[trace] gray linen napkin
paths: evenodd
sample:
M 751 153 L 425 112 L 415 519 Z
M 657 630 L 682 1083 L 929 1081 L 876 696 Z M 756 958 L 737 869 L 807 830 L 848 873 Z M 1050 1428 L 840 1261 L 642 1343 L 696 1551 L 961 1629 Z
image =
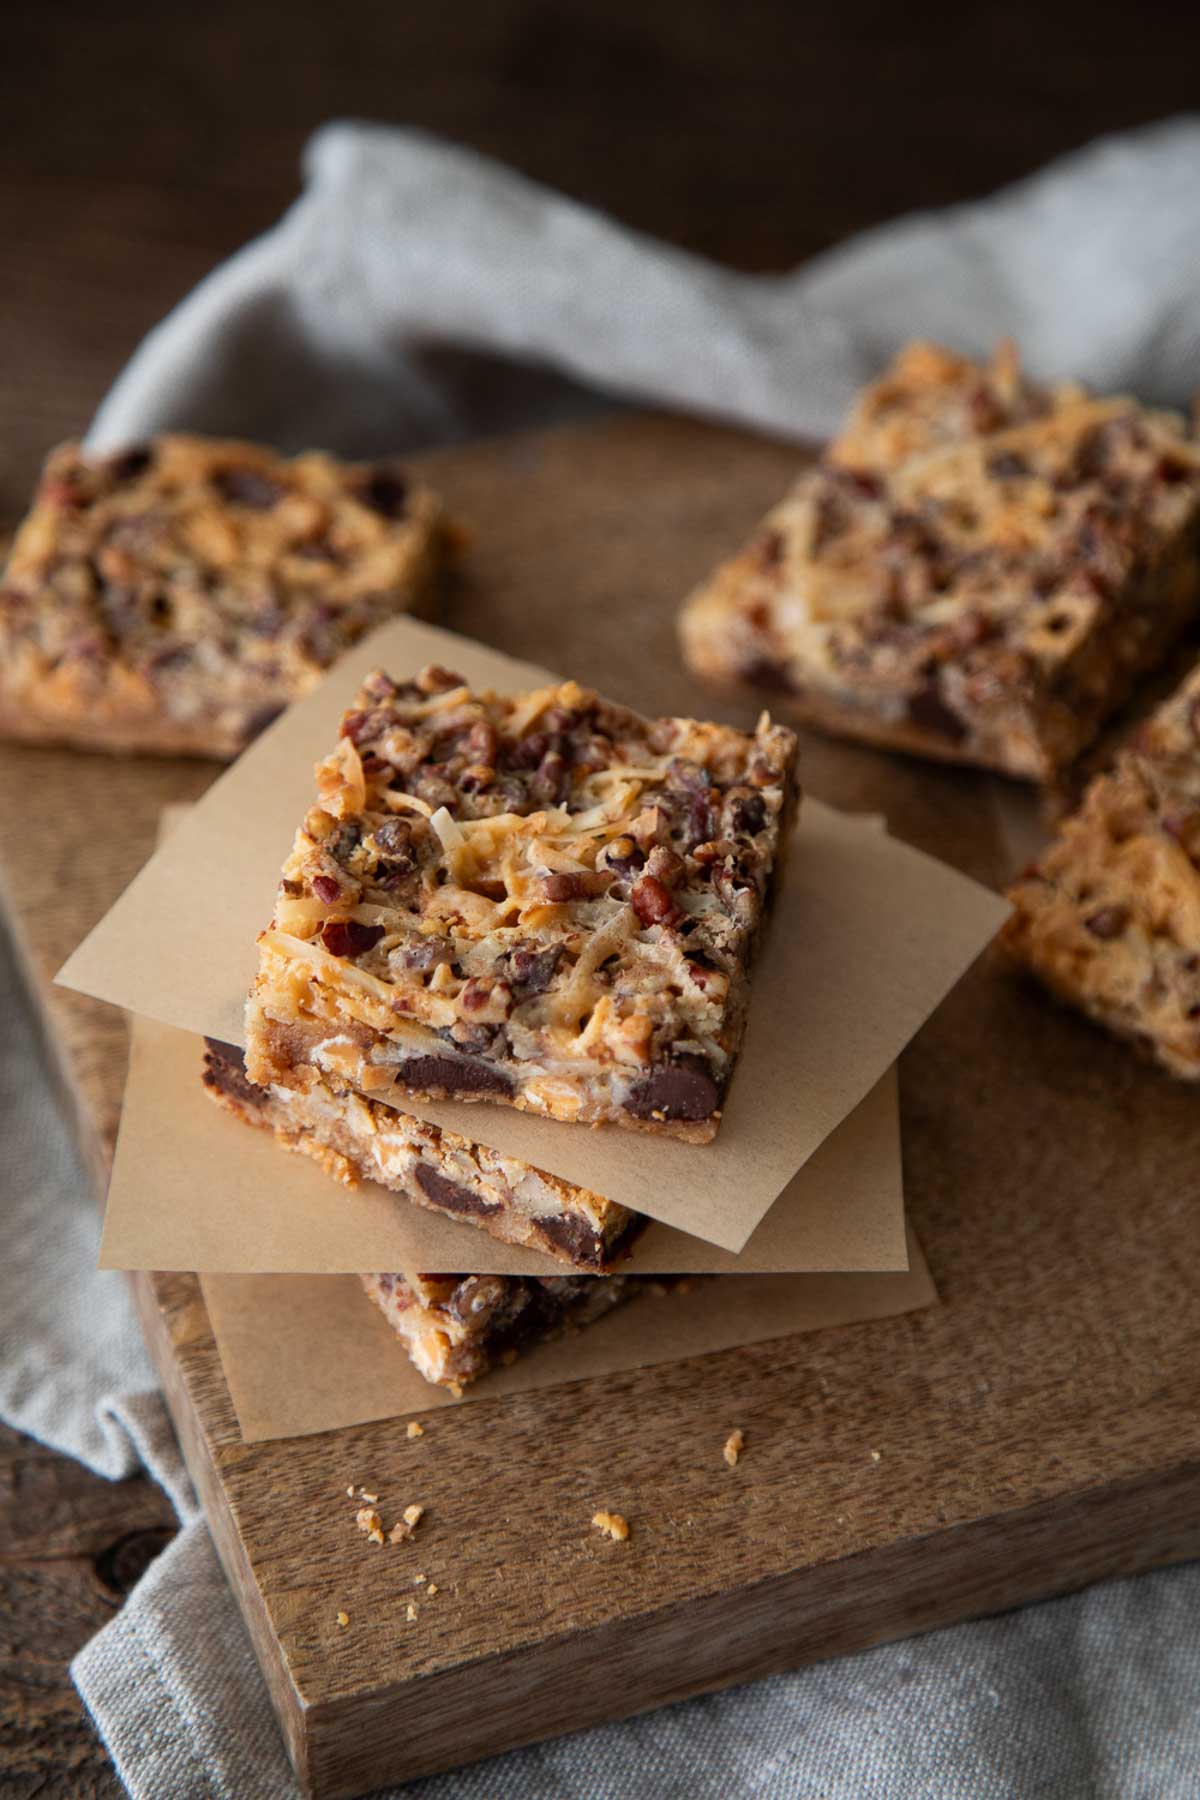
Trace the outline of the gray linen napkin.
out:
M 368 454 L 556 416 L 611 396 L 689 408 L 800 436 L 827 431 L 857 384 L 904 338 L 923 333 L 980 352 L 1005 332 L 1019 339 L 1033 368 L 1181 404 L 1200 378 L 1200 120 L 1179 120 L 1093 146 L 991 200 L 886 226 L 782 279 L 743 278 L 635 236 L 472 155 L 405 133 L 349 124 L 325 128 L 308 148 L 306 192 L 274 231 L 220 268 L 146 340 L 102 407 L 90 441 L 107 447 L 176 425 Z M 522 1752 L 407 1790 L 432 1797 L 747 1795 L 820 1796 L 1192 1796 L 1200 1763 L 1200 1569 L 1192 1566 L 894 1646 Z M 78 1687 L 136 1800 L 296 1795 L 265 1694 L 151 1380 L 120 1281 L 94 1272 L 97 1221 L 15 958 L 0 956 L 0 1099 L 7 1198 L 0 1224 L 0 1416 L 115 1478 L 145 1465 L 172 1493 L 185 1529 L 73 1667 Z

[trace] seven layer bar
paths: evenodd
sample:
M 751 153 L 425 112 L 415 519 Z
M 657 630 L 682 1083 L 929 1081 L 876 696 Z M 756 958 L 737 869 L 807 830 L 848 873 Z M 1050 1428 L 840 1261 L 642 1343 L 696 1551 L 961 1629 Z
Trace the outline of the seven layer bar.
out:
M 570 683 L 513 699 L 474 693 L 456 676 L 433 667 L 404 685 L 376 673 L 344 720 L 338 748 L 318 767 L 318 804 L 308 813 L 287 863 L 247 1012 L 247 1066 L 255 1083 L 290 1085 L 294 1069 L 314 1066 L 329 1080 L 378 1099 L 446 1098 L 507 1104 L 567 1123 L 608 1123 L 705 1142 L 714 1136 L 744 1031 L 752 956 L 793 819 L 795 736 L 763 716 L 754 735 L 685 719 L 644 719 Z
M 801 719 L 836 733 L 1046 782 L 1075 758 L 1200 612 L 1200 443 L 1181 417 L 1147 410 L 1130 398 L 1096 398 L 1077 386 L 1042 387 L 1024 376 L 1009 346 L 983 367 L 932 345 L 914 344 L 860 399 L 841 434 L 766 520 L 750 544 L 691 595 L 680 620 L 685 656 L 701 676 L 774 689 Z
M 1049 847 L 1009 894 L 1017 909 L 1002 938 L 1009 951 L 1055 992 L 1104 1026 L 1134 1041 L 1178 1077 L 1200 1081 L 1200 665 L 1106 772 L 1091 783 L 1077 812 L 1064 822 Z
M 342 464 L 316 452 L 288 460 L 259 445 L 186 436 L 165 436 L 114 455 L 94 456 L 69 443 L 50 455 L 31 511 L 16 537 L 0 587 L 0 733 L 97 749 L 232 756 L 286 705 L 308 691 L 340 655 L 367 632 L 401 612 L 426 609 L 453 532 L 436 497 L 394 463 Z

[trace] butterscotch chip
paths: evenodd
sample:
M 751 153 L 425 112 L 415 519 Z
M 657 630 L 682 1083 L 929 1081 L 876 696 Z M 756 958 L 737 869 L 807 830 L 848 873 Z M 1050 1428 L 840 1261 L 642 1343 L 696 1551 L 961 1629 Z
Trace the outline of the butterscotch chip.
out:
M 744 1435 L 740 1429 L 735 1429 L 728 1437 L 723 1447 L 723 1456 L 726 1463 L 731 1468 L 737 1465 L 741 1452 L 744 1447 Z
M 630 1530 L 628 1522 L 621 1514 L 605 1510 L 595 1512 L 592 1518 L 592 1525 L 602 1534 L 616 1541 L 624 1541 L 629 1538 Z
M 62 446 L 48 458 L 32 509 L 15 539 L 0 586 L 0 731 L 23 738 L 67 742 L 83 748 L 233 756 L 284 707 L 310 690 L 352 644 L 396 614 L 425 607 L 453 536 L 438 498 L 391 463 L 347 466 L 315 452 L 289 460 L 260 445 L 166 434 L 114 455 L 92 456 L 75 443 Z
M 1045 782 L 1074 760 L 1200 613 L 1200 439 L 1183 416 L 1147 409 L 1129 397 L 1097 397 L 1074 385 L 1044 386 L 1026 377 L 1010 344 L 981 365 L 931 344 L 911 344 L 860 398 L 841 433 L 763 523 L 749 544 L 690 596 L 680 622 L 685 655 L 693 670 L 721 681 L 757 685 L 804 720 L 840 734 Z

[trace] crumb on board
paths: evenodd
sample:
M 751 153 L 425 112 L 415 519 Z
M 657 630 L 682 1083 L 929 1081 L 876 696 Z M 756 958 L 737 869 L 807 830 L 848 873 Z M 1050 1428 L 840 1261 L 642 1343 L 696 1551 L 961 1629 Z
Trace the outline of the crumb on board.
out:
M 348 1613 L 341 1609 L 336 1616 L 336 1621 L 339 1627 L 346 1627 L 350 1622 Z
M 448 1390 L 456 1401 L 463 1399 L 463 1389 L 461 1384 L 457 1381 L 452 1381 L 446 1384 Z
M 411 1538 L 416 1526 L 424 1514 L 425 1509 L 422 1505 L 413 1504 L 406 1508 L 402 1518 L 396 1521 L 389 1535 L 389 1541 L 395 1544 Z
M 406 1617 L 409 1622 L 415 1621 L 418 1616 L 418 1610 L 416 1606 L 410 1603 L 407 1607 L 406 1612 Z
M 360 1531 L 364 1533 L 370 1541 L 382 1546 L 384 1539 L 382 1520 L 377 1510 L 370 1506 L 362 1506 L 356 1514 L 356 1523 Z
M 426 1582 L 427 1578 L 424 1573 L 418 1573 L 413 1576 L 414 1584 L 422 1584 Z
M 414 1420 L 408 1422 L 406 1429 L 406 1437 L 410 1440 L 418 1439 L 424 1435 L 424 1429 L 418 1421 Z
M 723 1457 L 726 1464 L 731 1468 L 736 1466 L 745 1443 L 743 1431 L 736 1429 L 727 1438 L 723 1447 Z
M 629 1538 L 630 1530 L 627 1520 L 621 1514 L 606 1510 L 599 1510 L 593 1514 L 592 1525 L 602 1534 L 616 1541 L 625 1541 Z
M 346 1489 L 347 1498 L 355 1498 L 355 1489 L 353 1485 L 348 1485 Z
M 871 1461 L 875 1463 L 880 1462 L 882 1453 L 877 1450 L 872 1450 L 869 1452 Z
M 439 1591 L 438 1585 L 434 1583 L 429 1583 L 427 1590 L 428 1596 L 435 1596 Z

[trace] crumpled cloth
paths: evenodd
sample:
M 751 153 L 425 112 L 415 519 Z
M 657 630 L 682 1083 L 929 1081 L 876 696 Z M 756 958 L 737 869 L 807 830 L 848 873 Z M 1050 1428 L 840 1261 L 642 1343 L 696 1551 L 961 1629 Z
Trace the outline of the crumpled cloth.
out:
M 557 417 L 621 399 L 675 406 L 800 437 L 829 431 L 857 385 L 906 338 L 925 334 L 980 353 L 1005 333 L 1017 338 L 1032 369 L 1182 405 L 1200 378 L 1200 120 L 1183 119 L 1094 145 L 989 200 L 884 226 L 783 278 L 746 278 L 641 238 L 480 158 L 414 134 L 361 125 L 330 125 L 308 147 L 305 193 L 274 230 L 216 271 L 141 346 L 100 410 L 89 441 L 111 447 L 173 426 L 371 455 Z M 565 1796 L 763 1795 L 831 1800 L 1052 1796 L 1194 1796 L 1200 1767 L 1200 1567 L 1190 1565 L 863 1654 L 515 1753 L 405 1790 L 410 1794 L 528 1800 Z M 94 1271 L 98 1227 L 84 1169 L 17 957 L 0 946 L 0 1110 L 6 1202 L 0 1220 L 0 1416 L 114 1479 L 146 1467 L 171 1493 L 184 1527 L 113 1620 L 75 1659 L 76 1684 L 135 1800 L 291 1799 L 297 1792 L 243 1628 L 179 1457 L 120 1278 Z

